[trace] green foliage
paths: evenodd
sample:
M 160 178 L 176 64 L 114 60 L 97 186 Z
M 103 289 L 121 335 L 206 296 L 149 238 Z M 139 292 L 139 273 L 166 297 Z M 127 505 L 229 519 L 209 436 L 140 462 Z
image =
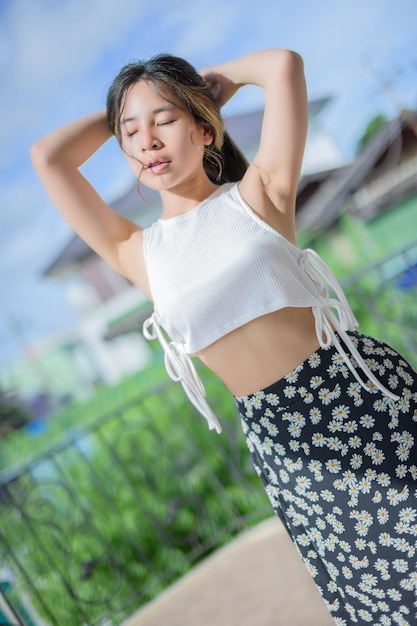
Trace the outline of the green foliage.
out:
M 416 288 L 406 290 L 399 287 L 395 279 L 389 279 L 403 269 L 405 258 L 394 259 L 392 268 L 386 276 L 377 269 L 377 264 L 387 255 L 392 254 L 406 244 L 412 243 L 415 239 L 415 231 L 408 227 L 414 220 L 417 210 L 417 204 L 415 196 L 392 210 L 367 223 L 348 215 L 342 216 L 331 232 L 324 233 L 316 239 L 314 247 L 325 259 L 342 285 L 348 279 L 349 286 L 345 288 L 348 300 L 359 323 L 359 329 L 363 332 L 382 339 L 404 355 L 411 363 L 415 363 L 415 355 L 417 344 L 415 329 L 417 325 Z M 361 274 L 356 280 L 352 280 L 353 276 Z M 365 267 L 370 268 L 363 274 Z M 412 264 L 412 257 L 407 260 Z
M 157 363 L 136 374 L 129 376 L 116 385 L 100 387 L 89 400 L 76 402 L 48 417 L 45 431 L 35 436 L 23 430 L 16 433 L 8 432 L 6 438 L 1 442 L 0 471 L 11 467 L 17 470 L 21 465 L 25 465 L 28 461 L 44 454 L 52 447 L 59 444 L 62 439 L 66 439 L 69 431 L 89 426 L 98 419 L 112 410 L 116 410 L 151 388 L 166 381 L 167 377 L 165 369 L 162 363 Z
M 1 531 L 25 570 L 31 574 L 28 581 L 18 575 L 19 587 L 29 594 L 36 609 L 47 623 L 52 623 L 48 610 L 60 626 L 111 624 L 120 624 L 127 615 L 159 593 L 164 587 L 186 571 L 198 560 L 230 539 L 241 527 L 270 515 L 270 507 L 257 476 L 253 472 L 244 439 L 238 432 L 238 417 L 231 397 L 214 375 L 201 368 L 210 404 L 215 407 L 225 432 L 220 437 L 208 430 L 205 422 L 192 408 L 179 385 L 157 386 L 167 378 L 164 366 L 159 363 L 111 388 L 100 388 L 93 399 L 60 412 L 50 420 L 47 432 L 34 441 L 24 432 L 11 433 L 2 444 L 3 466 L 27 463 L 28 455 L 43 455 L 2 488 L 0 508 Z M 413 362 L 416 346 L 415 290 L 407 292 L 371 271 L 347 288 L 347 295 L 362 331 L 385 339 Z M 389 227 L 382 219 L 367 225 L 345 215 L 333 231 L 318 238 L 313 246 L 319 251 L 342 282 L 354 272 L 380 258 L 394 246 Z M 39 597 L 31 591 L 29 581 L 37 586 Z
M 376 277 L 361 280 L 361 282 L 346 290 L 347 296 L 353 311 L 360 324 L 360 330 L 365 333 L 382 339 L 398 351 L 412 364 L 416 365 L 416 356 L 417 340 L 415 330 L 417 323 L 417 312 L 415 308 L 416 294 L 416 287 L 407 291 L 401 290 L 391 283 L 380 284 Z
M 376 217 L 364 227 L 366 228 L 379 250 L 380 257 L 399 249 L 415 241 L 416 237 L 416 231 L 414 225 L 417 219 L 417 194 L 414 194 Z
M 112 624 L 118 624 L 133 610 L 159 593 L 163 587 L 189 569 L 193 563 L 230 539 L 242 526 L 270 515 L 270 507 L 257 476 L 253 473 L 244 439 L 240 432 L 238 415 L 230 395 L 209 372 L 204 372 L 210 402 L 216 407 L 224 429 L 222 437 L 207 429 L 206 422 L 193 410 L 180 385 L 170 385 L 138 398 L 128 384 L 122 385 L 122 402 L 85 432 L 72 432 L 72 441 L 55 450 L 49 449 L 48 456 L 8 483 L 0 507 L 2 531 L 14 553 L 42 596 L 39 600 L 22 577 L 18 584 L 29 594 L 38 613 L 48 622 L 48 610 L 60 626 L 72 626 L 76 623 L 99 624 L 106 618 Z M 67 593 L 70 586 L 75 593 Z
M 29 422 L 30 418 L 30 415 L 28 410 L 15 394 L 13 394 L 0 388 L 0 440 L 10 433 L 20 428 Z
M 383 114 L 378 114 L 370 120 L 365 129 L 358 142 L 357 148 L 357 152 L 360 152 L 368 143 L 373 136 L 382 128 L 388 123 L 388 118 Z

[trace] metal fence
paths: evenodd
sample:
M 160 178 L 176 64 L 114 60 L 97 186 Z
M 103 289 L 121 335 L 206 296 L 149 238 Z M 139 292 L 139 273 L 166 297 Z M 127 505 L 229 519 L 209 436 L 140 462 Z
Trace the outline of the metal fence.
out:
M 233 402 L 214 382 L 208 396 L 221 419 L 224 431 L 221 437 L 208 431 L 205 423 L 193 410 L 178 385 L 169 385 L 129 401 L 115 413 L 111 412 L 82 430 L 66 434 L 65 439 L 18 470 L 0 475 L 0 624 L 16 626 L 116 626 L 199 560 L 227 541 L 241 529 L 270 515 L 270 505 L 253 470 L 243 438 L 239 432 L 237 414 Z M 400 350 L 413 362 L 417 346 L 416 324 L 417 242 L 343 281 L 364 332 L 378 335 Z
M 219 407 L 224 431 L 221 437 L 208 430 L 205 421 L 192 410 L 180 386 L 171 384 L 130 401 L 115 413 L 111 413 L 83 430 L 67 434 L 63 441 L 17 471 L 1 475 L 0 483 L 0 556 L 3 567 L 1 573 L 4 623 L 16 626 L 92 626 L 117 625 L 200 559 L 227 541 L 242 528 L 272 514 L 269 503 L 253 471 L 239 426 L 237 411 L 223 393 L 210 400 Z

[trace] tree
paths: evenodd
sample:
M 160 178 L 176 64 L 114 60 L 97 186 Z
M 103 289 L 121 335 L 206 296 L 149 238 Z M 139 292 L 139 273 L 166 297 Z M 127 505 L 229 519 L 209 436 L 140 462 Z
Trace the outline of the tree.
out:
M 357 153 L 359 153 L 374 135 L 382 128 L 387 124 L 389 120 L 384 114 L 380 113 L 370 120 L 358 142 L 357 147 Z

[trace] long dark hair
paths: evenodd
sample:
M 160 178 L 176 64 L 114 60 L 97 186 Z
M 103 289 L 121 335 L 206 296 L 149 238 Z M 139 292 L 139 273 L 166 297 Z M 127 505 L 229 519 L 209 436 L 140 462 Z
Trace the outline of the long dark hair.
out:
M 225 130 L 220 110 L 209 87 L 191 64 L 182 58 L 167 54 L 159 54 L 146 61 L 138 61 L 129 63 L 122 68 L 112 82 L 108 90 L 106 103 L 109 126 L 121 146 L 121 133 L 120 122 L 128 89 L 134 84 L 141 80 L 152 83 L 164 99 L 169 101 L 170 93 L 180 102 L 195 122 L 208 126 L 213 134 L 213 141 L 209 146 L 205 146 L 203 164 L 207 175 L 214 183 L 235 182 L 241 180 L 248 166 L 247 160 Z

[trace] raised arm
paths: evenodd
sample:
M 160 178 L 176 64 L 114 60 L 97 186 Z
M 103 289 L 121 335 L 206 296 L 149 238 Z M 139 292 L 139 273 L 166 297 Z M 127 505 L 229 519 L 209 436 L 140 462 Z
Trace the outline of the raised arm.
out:
M 143 288 L 143 278 L 140 271 L 141 264 L 140 247 L 133 239 L 141 238 L 140 227 L 112 210 L 80 172 L 79 167 L 93 155 L 111 136 L 105 110 L 89 115 L 65 125 L 52 132 L 38 141 L 32 146 L 31 157 L 34 168 L 54 205 L 71 228 L 94 250 L 119 272 Z
M 264 89 L 265 94 L 264 98 L 265 102 L 261 136 L 258 150 L 240 186 L 246 200 L 259 207 L 261 201 L 258 195 L 258 187 L 263 190 L 271 204 L 282 213 L 289 216 L 289 222 L 293 219 L 296 194 L 305 146 L 308 120 L 308 111 L 306 89 L 302 59 L 297 53 L 283 49 L 269 49 L 254 52 L 231 61 L 202 70 L 202 75 L 211 87 L 220 105 L 224 104 L 242 85 L 255 85 Z

